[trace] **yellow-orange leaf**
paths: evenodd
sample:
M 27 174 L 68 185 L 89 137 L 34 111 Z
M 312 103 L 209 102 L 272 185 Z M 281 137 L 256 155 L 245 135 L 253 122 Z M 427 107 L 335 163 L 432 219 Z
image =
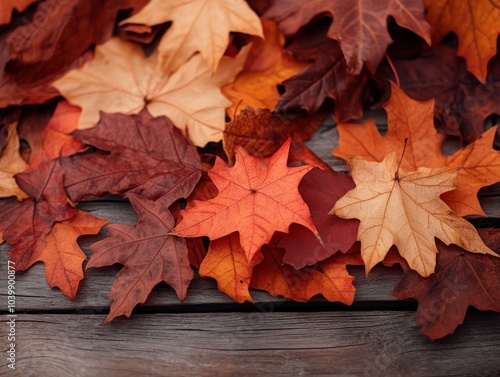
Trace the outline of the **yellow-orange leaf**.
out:
M 486 82 L 488 61 L 496 54 L 497 37 L 500 32 L 500 5 L 497 1 L 487 0 L 424 0 L 427 11 L 426 19 L 431 25 L 433 42 L 436 43 L 452 31 L 458 36 L 459 42 L 458 55 L 465 58 L 468 70 L 479 80 L 484 83 Z
M 205 201 L 194 200 L 187 209 L 181 212 L 182 217 L 175 229 L 175 235 L 187 237 L 207 236 L 212 239 L 220 238 L 235 231 L 239 232 L 241 245 L 249 263 L 264 243 L 269 242 L 275 231 L 287 232 L 291 223 L 301 224 L 318 234 L 312 221 L 308 207 L 299 194 L 298 185 L 302 178 L 313 167 L 307 166 L 287 168 L 287 162 L 291 140 L 287 140 L 277 152 L 268 158 L 253 157 L 240 146 L 236 146 L 236 163 L 232 168 L 219 158 L 208 174 L 216 186 L 219 192 L 215 198 Z
M 240 113 L 245 107 L 249 106 L 255 109 L 266 109 L 273 110 L 281 97 L 276 86 L 296 74 L 308 65 L 302 62 L 297 61 L 287 54 L 282 51 L 284 40 L 275 22 L 263 18 L 264 32 L 266 39 L 264 45 L 256 44 L 252 46 L 249 55 L 249 59 L 244 70 L 237 76 L 235 81 L 223 87 L 222 91 L 232 102 L 232 106 L 227 109 L 227 114 L 231 117 Z M 281 52 L 278 55 L 273 52 L 277 50 Z M 267 54 L 271 51 L 270 55 Z
M 252 275 L 252 270 L 255 265 L 261 262 L 262 258 L 262 253 L 256 253 L 251 262 L 248 261 L 244 252 L 240 245 L 238 234 L 235 232 L 227 236 L 211 241 L 208 252 L 201 264 L 199 272 L 201 277 L 206 276 L 216 279 L 218 284 L 218 289 L 233 298 L 236 302 L 241 303 L 248 301 L 253 301 L 249 291 L 249 286 Z
M 332 209 L 331 213 L 344 218 L 356 218 L 360 220 L 358 238 L 361 242 L 361 253 L 368 273 L 374 265 L 383 260 L 391 246 L 395 245 L 402 257 L 406 259 L 410 267 L 423 276 L 428 276 L 434 272 L 437 252 L 435 236 L 448 245 L 452 243 L 472 252 L 495 255 L 482 241 L 476 230 L 470 223 L 454 214 L 438 195 L 456 188 L 453 183 L 458 169 L 446 168 L 420 168 L 412 173 L 399 168 L 395 153 L 391 153 L 380 163 L 354 158 L 348 160 L 348 167 L 357 186 L 339 200 Z

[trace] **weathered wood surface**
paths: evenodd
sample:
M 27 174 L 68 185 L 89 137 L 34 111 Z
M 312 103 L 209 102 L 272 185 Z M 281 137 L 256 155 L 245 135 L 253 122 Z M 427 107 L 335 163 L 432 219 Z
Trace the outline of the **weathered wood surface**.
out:
M 327 375 L 356 376 L 500 376 L 500 360 L 498 356 L 500 341 L 500 316 L 484 313 L 480 315 L 473 313 L 453 337 L 432 343 L 419 334 L 414 322 L 414 312 L 373 311 L 360 313 L 344 312 L 295 313 L 220 313 L 216 315 L 207 313 L 138 315 L 132 320 L 119 319 L 108 325 L 100 325 L 103 315 L 22 315 L 17 323 L 18 349 L 17 373 L 9 375 L 28 377 L 80 377 L 103 376 L 111 377 L 144 376 L 272 376 Z M 0 375 L 8 375 L 4 356 L 0 362 Z M 6 349 L 3 337 L 1 350 Z
M 367 278 L 362 267 L 349 267 L 350 272 L 356 276 L 357 293 L 352 307 L 325 301 L 318 297 L 305 304 L 272 297 L 264 292 L 253 291 L 254 304 L 237 304 L 217 289 L 214 280 L 197 276 L 189 288 L 186 300 L 180 303 L 172 289 L 165 285 L 156 287 L 145 305 L 139 306 L 130 319 L 120 318 L 107 325 L 100 325 L 110 306 L 107 296 L 119 266 L 87 270 L 76 299 L 72 301 L 63 296 L 58 289 L 50 290 L 45 281 L 43 264 L 37 264 L 26 273 L 16 273 L 17 345 L 17 371 L 9 372 L 5 356 L 0 361 L 0 375 L 15 376 L 134 376 L 197 375 L 231 376 L 264 375 L 420 376 L 425 375 L 448 376 L 455 375 L 500 376 L 500 314 L 471 311 L 453 336 L 434 342 L 427 341 L 415 323 L 415 301 L 398 301 L 389 294 L 401 275 L 401 269 L 377 266 Z M 79 204 L 79 208 L 115 223 L 135 224 L 137 218 L 128 202 L 107 198 Z M 345 171 L 344 162 L 332 156 L 331 152 L 338 143 L 337 131 L 327 124 L 307 143 L 315 152 L 338 171 Z M 477 226 L 500 226 L 500 184 L 480 191 L 480 199 L 489 219 L 470 219 Z M 80 238 L 79 242 L 86 255 L 90 256 L 90 244 L 105 237 L 108 232 L 104 231 L 99 235 Z M 0 274 L 0 299 L 6 303 L 7 275 Z M 0 345 L 4 353 L 8 348 L 5 334 L 7 317 L 3 315 Z M 457 146 L 450 140 L 443 149 L 448 154 Z M 6 244 L 0 246 L 0 251 L 4 256 L 9 248 Z

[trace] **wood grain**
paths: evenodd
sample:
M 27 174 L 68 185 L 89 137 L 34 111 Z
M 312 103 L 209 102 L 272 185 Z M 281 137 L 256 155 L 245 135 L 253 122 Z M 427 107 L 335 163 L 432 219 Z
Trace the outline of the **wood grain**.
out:
M 112 377 L 141 376 L 251 376 L 272 375 L 287 376 L 310 375 L 403 376 L 500 375 L 498 348 L 500 341 L 500 317 L 485 313 L 472 313 L 453 337 L 433 343 L 419 334 L 419 330 L 414 324 L 414 313 L 382 311 L 359 313 L 337 312 L 303 313 L 222 313 L 210 316 L 205 313 L 138 315 L 130 319 L 119 319 L 108 325 L 100 325 L 103 315 L 19 315 L 17 326 L 17 374 L 8 374 L 5 356 L 0 360 L 0 375 L 31 377 L 45 376 L 58 377 L 79 377 L 102 376 Z M 1 349 L 6 350 L 6 340 L 1 337 Z

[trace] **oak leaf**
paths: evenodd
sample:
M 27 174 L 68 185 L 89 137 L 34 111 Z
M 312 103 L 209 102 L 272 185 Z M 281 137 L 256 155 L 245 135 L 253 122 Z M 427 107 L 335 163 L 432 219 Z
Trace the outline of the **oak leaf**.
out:
M 214 278 L 218 284 L 218 289 L 233 298 L 236 302 L 241 303 L 253 300 L 249 292 L 249 288 L 253 267 L 262 261 L 262 254 L 258 251 L 249 263 L 244 251 L 240 245 L 238 233 L 234 232 L 229 235 L 211 241 L 207 254 L 200 267 L 200 276 L 206 276 Z
M 298 191 L 297 187 L 301 179 L 313 167 L 305 166 L 290 168 L 286 165 L 291 141 L 287 141 L 275 154 L 267 158 L 253 157 L 240 146 L 236 146 L 236 163 L 232 168 L 221 159 L 217 158 L 214 166 L 208 173 L 218 190 L 218 194 L 215 198 L 205 201 L 192 201 L 182 213 L 174 234 L 185 237 L 207 236 L 211 239 L 218 239 L 235 231 L 239 232 L 240 242 L 248 261 L 251 261 L 262 245 L 270 241 L 275 231 L 287 232 L 291 223 L 301 224 L 317 234 L 316 228 L 312 222 L 309 211 Z
M 46 243 L 46 237 L 51 231 L 55 223 L 70 219 L 75 215 L 76 210 L 70 206 L 63 184 L 63 173 L 58 160 L 45 160 L 34 169 L 16 175 L 16 181 L 22 190 L 27 194 L 29 198 L 20 202 L 13 198 L 0 200 L 0 232 L 6 242 L 13 246 L 9 254 L 12 261 L 16 263 L 16 269 L 21 271 L 27 269 L 38 260 Z
M 458 169 L 448 168 L 422 168 L 408 172 L 398 166 L 395 153 L 391 153 L 381 162 L 366 161 L 360 158 L 350 158 L 347 163 L 357 187 L 338 200 L 330 213 L 345 218 L 356 218 L 360 220 L 358 238 L 361 242 L 361 254 L 365 263 L 367 273 L 379 262 L 383 260 L 392 245 L 396 246 L 400 254 L 408 263 L 411 269 L 426 277 L 434 272 L 437 249 L 435 242 L 435 237 L 448 245 L 452 243 L 462 247 L 470 252 L 497 255 L 482 242 L 476 230 L 470 223 L 453 213 L 447 205 L 438 196 L 455 188 L 453 183 Z
M 212 72 L 216 71 L 220 61 L 229 43 L 229 35 L 230 31 L 255 35 L 263 37 L 262 27 L 259 19 L 244 0 L 172 0 L 168 1 L 158 0 L 151 0 L 141 11 L 121 23 L 143 24 L 151 26 L 171 21 L 173 23 L 162 38 L 157 48 L 159 56 L 160 64 L 164 72 L 170 73 L 177 70 L 198 51 Z
M 254 267 L 251 283 L 252 288 L 264 290 L 275 296 L 281 296 L 297 301 L 304 302 L 316 295 L 321 294 L 329 301 L 341 302 L 351 306 L 354 300 L 355 288 L 352 283 L 355 278 L 349 274 L 346 268 L 346 264 L 363 264 L 356 256 L 336 255 L 327 260 L 318 263 L 317 268 L 305 268 L 301 270 L 297 270 L 290 266 L 282 263 L 284 250 L 280 248 L 266 245 L 261 249 L 264 256 L 263 261 Z
M 418 300 L 419 304 L 416 315 L 416 322 L 421 325 L 423 334 L 433 340 L 441 338 L 454 332 L 457 327 L 463 322 L 468 308 L 471 305 L 480 310 L 492 310 L 500 312 L 500 289 L 497 278 L 500 273 L 500 259 L 487 255 L 476 254 L 470 253 L 455 245 L 447 246 L 438 240 L 437 245 L 439 252 L 437 256 L 436 270 L 434 274 L 424 279 L 413 271 L 409 269 L 404 260 L 392 258 L 392 263 L 397 262 L 403 267 L 404 273 L 401 279 L 393 290 L 392 294 L 401 299 L 412 298 Z M 498 229 L 495 230 L 497 241 L 491 247 L 500 252 Z M 478 229 L 481 236 L 488 230 Z M 488 243 L 488 238 L 484 237 L 485 242 Z
M 73 300 L 77 292 L 80 281 L 84 278 L 82 263 L 86 260 L 86 256 L 77 244 L 77 238 L 83 235 L 93 235 L 98 234 L 102 226 L 107 223 L 107 220 L 99 219 L 88 213 L 81 211 L 77 211 L 72 218 L 55 224 L 51 231 L 47 236 L 45 242 L 46 244 L 38 257 L 38 261 L 44 262 L 45 266 L 45 273 L 48 284 L 52 288 L 56 286 L 60 288 L 63 293 Z
M 468 70 L 482 83 L 486 82 L 488 62 L 496 53 L 497 47 L 497 38 L 500 31 L 500 4 L 490 0 L 466 0 L 462 1 L 440 0 L 424 0 L 427 11 L 426 18 L 432 28 L 432 39 L 434 43 L 438 42 L 445 36 L 451 32 L 455 33 L 459 40 L 459 46 L 457 54 L 465 58 Z
M 65 173 L 64 183 L 69 196 L 73 201 L 78 202 L 89 196 L 101 196 L 107 193 L 125 195 L 136 193 L 153 200 L 167 194 L 175 200 L 189 195 L 200 178 L 203 169 L 196 149 L 166 117 L 151 118 L 146 114 L 137 115 L 103 114 L 98 126 L 91 129 L 75 131 L 73 134 L 85 143 L 100 149 L 100 151 L 60 159 Z
M 306 2 L 299 0 L 280 0 L 275 2 L 265 15 L 270 18 L 277 20 L 283 33 L 287 36 L 294 34 L 303 26 L 310 22 L 316 16 L 322 14 L 328 14 L 334 19 L 328 31 L 328 36 L 339 41 L 343 53 L 346 59 L 348 73 L 359 75 L 365 63 L 370 72 L 374 73 L 385 54 L 387 47 L 392 41 L 387 29 L 387 19 L 391 15 L 400 26 L 410 29 L 430 43 L 430 28 L 424 18 L 424 7 L 422 1 L 404 0 L 387 0 L 374 2 L 369 0 L 357 0 L 341 1 L 317 0 Z
M 96 48 L 95 58 L 80 69 L 71 71 L 53 84 L 71 104 L 82 107 L 82 112 L 79 129 L 95 127 L 99 119 L 99 111 L 111 113 L 137 114 L 145 108 L 154 116 L 167 115 L 174 124 L 188 135 L 195 145 L 203 146 L 210 141 L 220 141 L 224 127 L 225 108 L 232 103 L 221 94 L 220 86 L 232 81 L 243 66 L 247 49 L 242 50 L 240 54 L 234 59 L 223 57 L 214 75 L 199 55 L 195 55 L 178 70 L 170 75 L 166 75 L 160 71 L 157 62 L 157 54 L 147 59 L 139 46 L 115 38 Z
M 271 21 L 266 19 L 261 19 L 264 26 L 265 41 L 264 45 L 256 44 L 252 45 L 247 62 L 243 71 L 239 73 L 234 82 L 228 84 L 222 88 L 222 92 L 233 102 L 232 106 L 227 109 L 228 115 L 232 117 L 248 106 L 255 108 L 266 108 L 273 111 L 280 98 L 280 94 L 277 87 L 280 83 L 301 71 L 308 64 L 294 60 L 291 55 L 284 52 L 281 47 L 284 45 L 284 40 L 278 29 L 276 24 Z M 272 52 L 277 49 L 278 54 Z
M 23 192 L 14 179 L 15 174 L 22 172 L 28 168 L 28 164 L 23 159 L 19 151 L 20 143 L 17 132 L 17 122 L 14 122 L 6 127 L 7 135 L 5 140 L 7 145 L 0 152 L 0 198 L 15 196 L 20 200 L 27 198 L 27 195 Z
M 315 168 L 306 174 L 299 185 L 299 191 L 310 210 L 312 220 L 318 231 L 320 240 L 310 231 L 302 226 L 293 224 L 290 228 L 290 232 L 280 239 L 277 246 L 284 248 L 286 251 L 282 262 L 292 265 L 296 270 L 326 259 L 339 251 L 345 254 L 356 241 L 358 226 L 358 220 L 347 220 L 329 214 L 330 210 L 339 198 L 354 187 L 354 183 L 350 177 L 343 173 L 337 173 L 330 170 L 322 170 Z
M 397 155 L 402 155 L 405 150 L 400 166 L 407 170 L 415 170 L 421 167 L 450 167 L 459 169 L 455 183 L 457 187 L 454 191 L 444 193 L 441 197 L 451 209 L 461 216 L 477 214 L 485 215 L 477 198 L 477 193 L 480 188 L 500 181 L 500 152 L 493 149 L 493 141 L 497 127 L 490 128 L 481 138 L 461 149 L 451 156 L 444 156 L 441 151 L 444 136 L 436 131 L 433 124 L 433 112 L 434 104 L 432 100 L 421 102 L 410 99 L 397 86 L 391 85 L 392 94 L 390 100 L 384 106 L 388 116 L 388 130 L 385 136 L 381 136 L 372 120 L 368 120 L 362 124 L 339 124 L 338 129 L 340 137 L 339 147 L 332 152 L 335 156 L 345 159 L 353 156 L 357 156 L 374 161 L 381 161 L 388 153 L 395 151 Z M 407 137 L 408 143 L 404 144 Z
M 189 264 L 188 252 L 184 239 L 169 235 L 174 226 L 174 219 L 168 209 L 171 199 L 166 195 L 155 202 L 132 193 L 129 198 L 139 217 L 139 221 L 135 226 L 123 225 L 112 225 L 106 226 L 110 233 L 109 237 L 92 245 L 92 254 L 86 268 L 108 266 L 119 263 L 124 266 L 117 275 L 109 295 L 113 302 L 109 314 L 104 321 L 104 324 L 121 315 L 129 316 L 136 305 L 145 302 L 155 285 L 163 281 L 172 286 L 181 301 L 185 298 L 188 286 L 194 275 Z

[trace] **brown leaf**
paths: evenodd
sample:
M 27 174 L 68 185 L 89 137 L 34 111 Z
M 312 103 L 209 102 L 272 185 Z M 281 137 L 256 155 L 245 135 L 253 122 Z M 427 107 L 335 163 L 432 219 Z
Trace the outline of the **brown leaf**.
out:
M 185 298 L 188 286 L 194 275 L 189 265 L 188 251 L 184 239 L 169 235 L 174 226 L 174 220 L 168 209 L 171 202 L 170 198 L 164 197 L 154 202 L 132 193 L 129 197 L 133 206 L 139 217 L 139 221 L 135 226 L 123 225 L 110 225 L 106 228 L 111 232 L 109 237 L 92 245 L 92 253 L 87 268 L 107 266 L 119 263 L 124 266 L 117 275 L 109 295 L 113 302 L 108 317 L 103 321 L 106 323 L 121 315 L 130 316 L 133 309 L 137 304 L 144 303 L 155 285 L 163 281 L 173 287 L 181 301 Z
M 65 186 L 71 199 L 76 202 L 90 196 L 101 196 L 107 193 L 126 195 L 136 193 L 153 200 L 168 194 L 173 201 L 189 195 L 200 178 L 202 168 L 196 148 L 185 139 L 177 128 L 165 117 L 152 118 L 139 115 L 103 114 L 98 126 L 94 128 L 72 133 L 84 142 L 100 149 L 93 153 L 62 158 L 61 163 L 65 172 Z
M 386 53 L 387 47 L 392 41 L 386 27 L 388 17 L 392 16 L 400 26 L 410 29 L 430 43 L 430 27 L 424 19 L 424 9 L 422 1 L 404 0 L 385 0 L 381 1 L 359 0 L 336 1 L 324 0 L 317 0 L 306 2 L 299 0 L 277 0 L 266 13 L 267 17 L 277 20 L 283 33 L 288 36 L 296 33 L 300 28 L 308 23 L 316 16 L 322 14 L 327 14 L 332 17 L 333 21 L 328 31 L 328 37 L 338 40 L 343 53 L 347 61 L 347 69 L 349 73 L 357 75 L 361 73 L 364 63 L 373 74 Z
M 16 196 L 19 201 L 28 197 L 19 187 L 14 178 L 15 174 L 23 172 L 28 168 L 28 164 L 23 160 L 19 151 L 20 144 L 17 132 L 17 122 L 14 122 L 6 127 L 7 134 L 6 141 L 6 146 L 0 152 L 0 198 Z

